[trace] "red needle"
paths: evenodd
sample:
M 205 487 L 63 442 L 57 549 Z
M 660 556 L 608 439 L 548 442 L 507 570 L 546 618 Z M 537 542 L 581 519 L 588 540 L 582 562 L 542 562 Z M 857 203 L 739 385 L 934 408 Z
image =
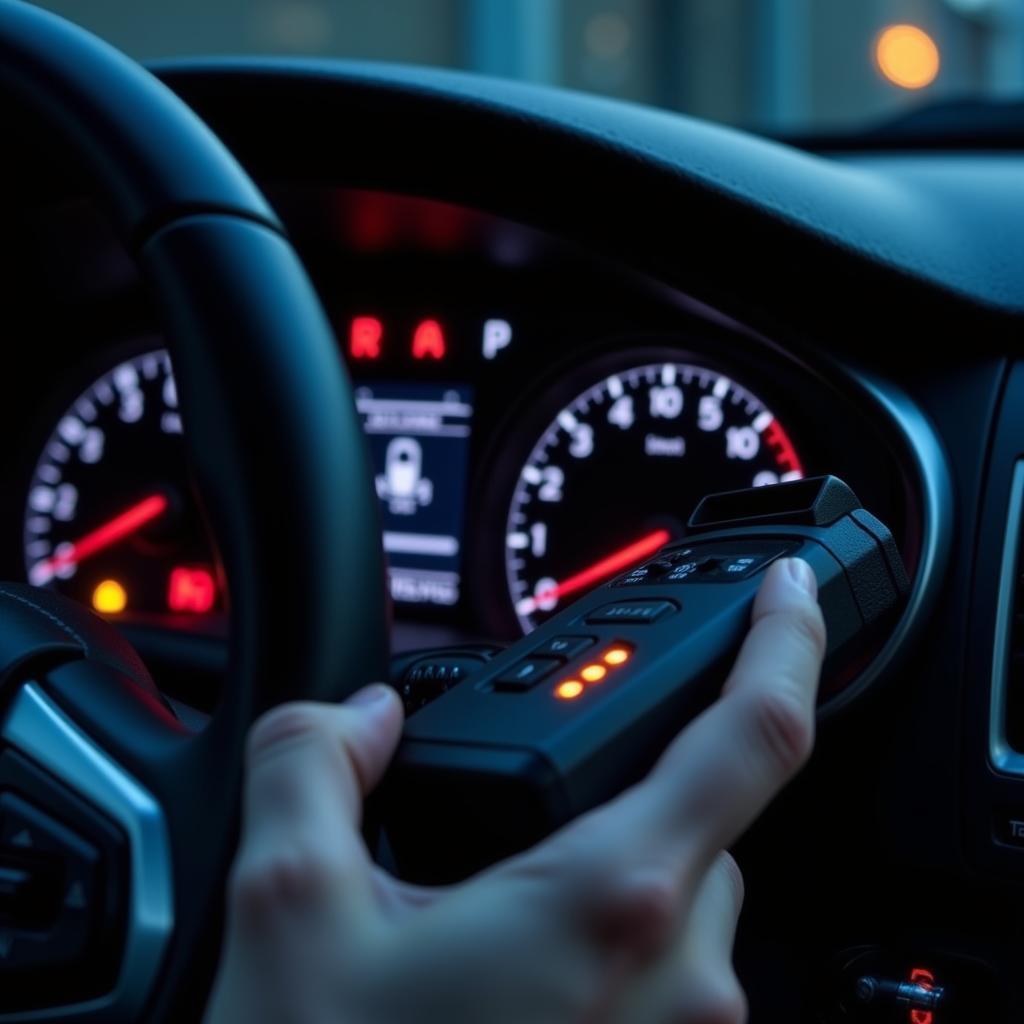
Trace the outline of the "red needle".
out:
M 64 567 L 78 563 L 125 538 L 164 513 L 168 507 L 168 499 L 161 494 L 154 494 L 142 500 L 108 521 L 58 553 L 36 565 L 33 574 L 49 579 Z
M 556 601 L 560 598 L 589 586 L 613 574 L 654 553 L 671 539 L 670 531 L 660 528 L 597 562 L 550 588 L 520 602 L 516 609 L 522 614 L 529 614 L 544 603 Z

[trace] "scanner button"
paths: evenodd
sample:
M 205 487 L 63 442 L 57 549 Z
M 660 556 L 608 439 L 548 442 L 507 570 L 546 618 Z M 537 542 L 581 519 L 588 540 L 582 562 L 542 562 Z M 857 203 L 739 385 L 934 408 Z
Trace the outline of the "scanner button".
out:
M 594 637 L 586 636 L 555 636 L 532 652 L 532 656 L 555 657 L 569 659 L 574 657 L 591 646 L 596 642 Z
M 588 624 L 605 624 L 622 623 L 641 624 L 652 623 L 668 614 L 678 610 L 678 606 L 673 602 L 665 600 L 637 600 L 617 602 L 605 605 L 588 614 L 585 620 Z
M 723 562 L 721 569 L 722 575 L 726 578 L 733 578 L 738 577 L 744 579 L 756 572 L 771 556 L 763 555 L 734 557 Z
M 494 680 L 494 685 L 496 689 L 504 691 L 519 692 L 527 690 L 559 668 L 562 663 L 561 659 L 537 657 L 530 657 L 517 663 L 503 673 Z
M 654 581 L 664 573 L 664 567 L 659 563 L 655 562 L 637 567 L 616 581 L 613 585 L 618 587 L 644 585 Z
M 700 562 L 692 559 L 687 561 L 679 563 L 665 578 L 663 582 L 680 582 L 686 580 L 695 575 L 700 567 Z

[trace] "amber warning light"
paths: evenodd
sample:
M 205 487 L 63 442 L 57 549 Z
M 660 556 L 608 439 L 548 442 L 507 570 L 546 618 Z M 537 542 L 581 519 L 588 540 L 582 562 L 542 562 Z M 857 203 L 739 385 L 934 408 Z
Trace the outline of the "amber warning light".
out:
M 117 614 L 124 611 L 127 605 L 127 595 L 125 589 L 118 581 L 111 579 L 105 579 L 95 587 L 92 597 L 93 608 L 98 612 L 106 614 Z

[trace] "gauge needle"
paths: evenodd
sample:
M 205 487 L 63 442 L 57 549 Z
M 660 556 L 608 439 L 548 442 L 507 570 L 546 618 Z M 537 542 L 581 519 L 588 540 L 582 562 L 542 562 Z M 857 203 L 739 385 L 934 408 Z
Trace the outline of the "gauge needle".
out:
M 79 563 L 97 553 L 119 542 L 163 514 L 168 509 L 168 500 L 163 494 L 155 494 L 141 500 L 70 545 L 61 545 L 54 555 L 36 564 L 32 572 L 32 581 L 38 585 L 48 582 L 62 569 Z
M 544 604 L 556 602 L 560 598 L 588 587 L 654 553 L 671 539 L 671 533 L 665 529 L 659 529 L 626 546 L 559 583 L 553 585 L 531 597 L 524 598 L 515 604 L 517 613 L 524 616 L 531 614 Z

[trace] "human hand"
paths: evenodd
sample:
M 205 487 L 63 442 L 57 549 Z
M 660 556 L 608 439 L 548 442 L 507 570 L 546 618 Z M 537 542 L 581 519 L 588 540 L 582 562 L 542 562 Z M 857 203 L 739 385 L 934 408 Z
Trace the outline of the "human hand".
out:
M 362 801 L 381 778 L 399 739 L 402 709 L 392 689 L 378 685 L 362 690 L 339 707 L 297 703 L 272 710 L 255 725 L 250 736 L 242 840 L 231 876 L 223 958 L 206 1017 L 207 1024 L 381 1024 L 485 1021 L 489 1024 L 617 1024 L 728 1024 L 745 1020 L 745 999 L 731 967 L 732 942 L 742 899 L 742 880 L 726 849 L 750 825 L 808 757 L 813 741 L 815 696 L 826 639 L 812 571 L 800 560 L 786 559 L 770 567 L 754 605 L 752 626 L 720 698 L 682 731 L 647 777 L 605 805 L 577 819 L 538 846 L 456 886 L 428 889 L 405 885 L 374 866 L 358 832 Z

